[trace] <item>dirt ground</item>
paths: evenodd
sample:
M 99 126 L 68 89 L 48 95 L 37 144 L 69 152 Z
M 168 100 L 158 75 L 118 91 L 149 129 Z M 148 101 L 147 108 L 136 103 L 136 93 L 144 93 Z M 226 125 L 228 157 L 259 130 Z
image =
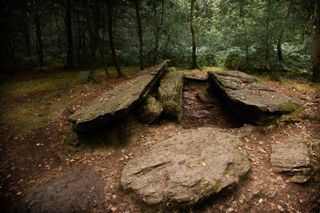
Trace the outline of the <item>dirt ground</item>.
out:
M 205 200 L 196 206 L 180 209 L 181 212 L 319 212 L 320 202 L 319 194 L 320 190 L 319 170 L 314 170 L 315 176 L 305 184 L 295 184 L 287 182 L 286 177 L 272 171 L 270 163 L 271 143 L 285 143 L 289 136 L 303 137 L 309 139 L 320 139 L 320 122 L 315 115 L 319 113 L 320 97 L 320 92 L 317 87 L 310 86 L 306 89 L 279 82 L 263 79 L 268 85 L 292 97 L 304 107 L 300 113 L 304 114 L 303 119 L 294 119 L 276 123 L 269 126 L 257 127 L 245 124 L 237 120 L 225 107 L 219 98 L 214 95 L 214 91 L 210 91 L 206 83 L 195 83 L 187 82 L 183 96 L 183 120 L 182 125 L 162 119 L 153 125 L 144 125 L 137 120 L 134 113 L 99 133 L 84 135 L 79 138 L 80 146 L 69 145 L 76 140 L 69 124 L 66 119 L 72 112 L 88 103 L 103 90 L 110 88 L 126 79 L 113 79 L 81 91 L 86 95 L 76 96 L 72 90 L 63 95 L 69 100 L 55 117 L 29 133 L 21 136 L 8 133 L 11 127 L 1 122 L 0 163 L 0 186 L 1 212 L 12 212 L 19 200 L 35 187 L 54 178 L 59 177 L 74 170 L 91 171 L 97 172 L 100 176 L 103 192 L 102 202 L 90 212 L 156 212 L 156 208 L 148 207 L 129 196 L 119 188 L 119 181 L 123 166 L 131 159 L 147 151 L 150 146 L 171 135 L 177 134 L 184 129 L 208 126 L 223 128 L 233 131 L 237 128 L 246 128 L 248 133 L 243 139 L 251 164 L 251 171 L 247 178 L 237 187 L 225 190 L 217 195 Z M 1 103 L 0 112 L 6 113 L 32 97 L 25 97 L 21 99 L 11 99 Z M 314 165 L 319 157 L 315 155 Z

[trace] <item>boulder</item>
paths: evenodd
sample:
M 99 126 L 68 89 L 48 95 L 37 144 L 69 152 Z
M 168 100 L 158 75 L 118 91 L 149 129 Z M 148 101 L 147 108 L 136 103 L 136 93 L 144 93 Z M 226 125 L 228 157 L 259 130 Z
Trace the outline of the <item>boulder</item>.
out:
M 158 88 L 159 100 L 163 107 L 163 113 L 168 116 L 172 117 L 176 119 L 180 122 L 182 118 L 182 104 L 183 82 L 183 76 L 182 72 L 176 71 L 173 67 L 173 70 L 171 67 L 161 80 L 160 83 L 159 90 Z
M 254 77 L 245 73 L 237 71 L 213 72 L 209 72 L 209 81 L 214 90 L 218 92 L 226 102 L 229 108 L 240 118 L 245 121 L 256 124 L 264 124 L 284 114 L 291 113 L 300 106 L 295 103 L 288 97 L 268 87 Z
M 121 184 L 124 190 L 132 192 L 136 198 L 150 205 L 170 206 L 185 205 L 191 205 L 220 191 L 225 187 L 236 184 L 250 169 L 250 165 L 246 153 L 242 147 L 243 145 L 239 137 L 222 129 L 210 128 L 200 128 L 185 131 L 180 134 L 175 135 L 157 143 L 142 155 L 128 162 L 123 170 L 121 178 Z
M 163 110 L 161 103 L 152 96 L 148 96 L 145 101 L 143 105 L 140 108 L 139 116 L 143 123 L 150 124 L 157 120 L 160 116 Z
M 139 102 L 143 100 L 154 86 L 159 80 L 164 72 L 168 62 L 167 60 L 162 63 L 156 66 L 148 68 L 140 72 L 135 76 L 131 79 L 116 87 L 113 90 L 104 92 L 97 98 L 81 109 L 77 111 L 69 117 L 69 121 L 73 123 L 76 131 L 83 132 L 92 130 L 100 128 L 110 123 L 116 119 L 122 118 L 124 116 Z
M 271 160 L 272 168 L 275 172 L 279 172 L 284 173 L 290 177 L 289 181 L 297 183 L 303 183 L 307 181 L 310 177 L 311 169 L 311 163 L 309 155 L 309 150 L 306 144 L 301 141 L 297 139 L 289 139 L 286 143 L 274 144 L 272 145 L 272 149 Z
M 52 213 L 87 212 L 91 210 L 100 208 L 99 204 L 103 201 L 99 199 L 103 196 L 101 185 L 102 185 L 98 175 L 96 173 L 89 171 L 84 172 L 79 170 L 76 170 L 66 175 L 43 184 L 37 187 L 27 194 L 21 201 L 17 212 L 40 213 Z

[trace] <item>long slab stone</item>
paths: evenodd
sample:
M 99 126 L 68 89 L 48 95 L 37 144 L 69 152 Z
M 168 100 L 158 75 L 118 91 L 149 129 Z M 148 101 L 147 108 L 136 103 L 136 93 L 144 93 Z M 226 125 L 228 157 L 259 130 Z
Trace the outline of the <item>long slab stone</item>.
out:
M 93 130 L 98 129 L 108 124 L 117 119 L 121 118 L 127 114 L 134 106 L 145 98 L 149 92 L 160 79 L 164 72 L 168 64 L 168 60 L 166 60 L 158 65 L 151 67 L 139 72 L 136 76 L 114 88 L 113 90 L 106 91 L 86 106 L 81 109 L 77 111 L 69 117 L 69 121 L 73 123 L 76 131 L 80 132 L 84 132 Z
M 241 119 L 248 122 L 256 124 L 264 124 L 284 114 L 291 113 L 300 106 L 295 103 L 287 96 L 278 92 L 273 89 L 268 87 L 264 84 L 254 77 L 243 72 L 235 71 L 213 72 L 209 71 L 209 81 L 211 85 L 222 97 L 225 101 L 228 107 Z

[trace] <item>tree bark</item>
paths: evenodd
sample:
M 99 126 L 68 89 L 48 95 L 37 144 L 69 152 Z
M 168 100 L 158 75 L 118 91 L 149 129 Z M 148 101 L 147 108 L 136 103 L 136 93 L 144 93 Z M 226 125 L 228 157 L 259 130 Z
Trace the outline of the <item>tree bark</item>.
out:
M 271 39 L 269 33 L 270 35 L 270 16 L 271 8 L 271 4 L 270 0 L 267 0 L 266 14 L 267 18 L 266 25 L 266 38 L 265 55 L 265 59 L 267 63 L 269 62 L 271 55 L 271 46 L 270 41 Z M 268 64 L 266 65 L 269 66 Z M 267 68 L 268 70 L 268 67 Z
M 277 43 L 277 51 L 278 61 L 282 63 L 283 61 L 284 63 L 282 48 L 282 44 L 283 36 L 285 29 L 285 20 L 289 18 L 291 14 L 291 10 L 292 4 L 291 0 L 288 3 L 288 11 L 284 21 L 282 22 L 280 27 L 281 27 L 278 38 Z
M 113 62 L 115 66 L 117 71 L 118 77 L 124 77 L 124 75 L 121 70 L 117 57 L 116 52 L 114 41 L 113 32 L 113 8 L 112 1 L 110 0 L 107 1 L 108 13 L 108 26 L 109 42 L 112 54 Z
M 313 73 L 313 80 L 316 82 L 320 82 L 320 2 L 317 0 L 315 1 L 314 10 L 314 21 L 312 41 L 312 55 Z
M 73 44 L 72 27 L 72 22 L 71 5 L 71 0 L 67 0 L 66 4 L 65 15 L 65 28 L 67 40 L 67 61 L 66 66 L 68 67 L 72 67 L 73 65 Z
M 191 4 L 190 19 L 190 26 L 192 37 L 192 63 L 191 68 L 194 69 L 198 68 L 197 60 L 196 49 L 196 33 L 194 24 L 195 8 L 196 4 L 196 0 L 191 0 Z
M 154 17 L 155 22 L 154 41 L 154 48 L 153 65 L 155 65 L 156 64 L 158 52 L 159 44 L 159 29 L 157 13 L 157 2 L 158 1 L 154 0 L 152 2 Z
M 140 70 L 143 70 L 144 68 L 144 63 L 143 48 L 144 44 L 143 43 L 143 37 L 142 24 L 140 12 L 140 0 L 135 0 L 135 7 L 137 22 L 138 29 L 139 47 L 139 54 Z
M 44 63 L 43 62 L 43 49 L 42 36 L 42 32 L 41 27 L 39 14 L 40 10 L 39 5 L 40 4 L 39 0 L 36 0 L 35 3 L 35 10 L 34 19 L 36 31 L 37 50 L 37 51 L 39 67 L 43 67 Z

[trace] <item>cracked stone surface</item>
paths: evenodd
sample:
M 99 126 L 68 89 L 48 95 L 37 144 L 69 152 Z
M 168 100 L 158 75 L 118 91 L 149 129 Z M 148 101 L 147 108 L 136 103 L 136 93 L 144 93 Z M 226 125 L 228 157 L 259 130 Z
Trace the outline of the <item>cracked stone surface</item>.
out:
M 166 68 L 168 61 L 166 60 L 160 64 L 153 67 L 148 68 L 138 73 L 136 76 L 113 89 L 114 90 L 107 91 L 102 94 L 96 99 L 89 103 L 88 105 L 77 111 L 69 117 L 69 121 L 73 123 L 76 131 L 83 132 L 94 130 L 102 127 L 106 125 L 111 123 L 113 120 L 118 119 L 124 116 L 139 102 L 145 99 L 149 92 L 155 85 L 160 79 Z
M 264 124 L 284 114 L 290 113 L 298 108 L 298 104 L 294 103 L 288 96 L 280 93 L 273 89 L 268 87 L 254 77 L 245 73 L 237 71 L 213 72 L 208 71 L 209 81 L 214 89 L 219 92 L 229 108 L 240 118 L 251 123 L 260 124 Z
M 272 145 L 272 152 L 270 161 L 272 165 L 272 169 L 277 172 L 285 173 L 290 177 L 289 181 L 297 183 L 303 183 L 307 181 L 310 177 L 311 167 L 311 163 L 309 155 L 309 150 L 306 144 L 301 141 L 297 139 L 288 139 L 287 143 L 275 144 Z
M 143 155 L 132 160 L 125 166 L 122 173 L 121 182 L 123 189 L 133 193 L 134 197 L 150 205 L 183 205 L 194 204 L 203 199 L 217 193 L 222 189 L 228 186 L 238 183 L 242 176 L 246 174 L 250 169 L 250 165 L 246 153 L 242 147 L 242 143 L 239 137 L 224 130 L 215 128 L 200 128 L 189 130 L 160 141 L 144 153 Z

